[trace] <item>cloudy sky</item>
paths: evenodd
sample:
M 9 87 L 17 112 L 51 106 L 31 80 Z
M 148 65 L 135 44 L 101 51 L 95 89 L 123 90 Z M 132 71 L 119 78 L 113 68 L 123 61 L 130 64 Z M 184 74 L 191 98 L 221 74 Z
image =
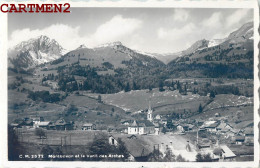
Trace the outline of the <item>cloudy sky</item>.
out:
M 11 47 L 23 41 L 42 35 L 46 35 L 55 40 L 68 50 L 76 49 L 79 45 L 84 44 L 88 47 L 94 47 L 101 44 L 109 42 L 120 41 L 127 47 L 137 50 L 154 53 L 164 53 L 177 52 L 187 48 L 199 39 L 214 39 L 223 38 L 229 35 L 228 34 L 242 26 L 243 24 L 253 20 L 253 9 L 219 9 L 179 8 L 71 8 L 71 14 L 17 14 L 13 13 L 8 15 L 8 30 L 9 46 Z

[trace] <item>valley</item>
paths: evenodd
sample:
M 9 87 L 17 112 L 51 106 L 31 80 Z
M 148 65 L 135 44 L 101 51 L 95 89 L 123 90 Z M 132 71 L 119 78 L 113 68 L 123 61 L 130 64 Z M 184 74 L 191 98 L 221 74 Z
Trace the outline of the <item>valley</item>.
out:
M 252 23 L 247 23 L 224 39 L 209 41 L 204 39 L 197 42 L 185 51 L 167 54 L 165 58 L 161 59 L 162 54 L 149 54 L 135 51 L 125 46 L 120 42 L 108 43 L 92 49 L 82 45 L 74 50 L 66 52 L 56 41 L 43 36 L 21 43 L 9 51 L 8 85 L 8 117 L 9 131 L 12 136 L 17 136 L 18 150 L 22 147 L 34 151 L 54 150 L 58 153 L 75 154 L 80 151 L 89 154 L 93 153 L 92 148 L 96 149 L 95 142 L 102 141 L 104 146 L 108 146 L 113 154 L 123 154 L 128 155 L 127 159 L 140 161 L 153 159 L 153 150 L 158 143 L 158 150 L 165 156 L 169 147 L 176 157 L 175 161 L 195 161 L 198 153 L 211 154 L 211 162 L 215 159 L 219 160 L 224 159 L 212 150 L 212 145 L 227 150 L 236 149 L 238 145 L 250 148 L 246 153 L 231 153 L 228 159 L 232 160 L 237 156 L 245 154 L 250 155 L 249 161 L 253 158 L 254 95 L 253 66 L 253 54 Z M 135 143 L 140 145 L 141 153 L 145 153 L 145 157 L 131 150 Z M 73 137 L 69 145 L 65 138 L 69 136 Z M 75 150 L 68 149 L 68 145 L 75 146 Z M 172 55 L 171 61 L 167 58 Z M 177 142 L 172 144 L 174 138 Z M 122 148 L 118 149 L 120 143 Z

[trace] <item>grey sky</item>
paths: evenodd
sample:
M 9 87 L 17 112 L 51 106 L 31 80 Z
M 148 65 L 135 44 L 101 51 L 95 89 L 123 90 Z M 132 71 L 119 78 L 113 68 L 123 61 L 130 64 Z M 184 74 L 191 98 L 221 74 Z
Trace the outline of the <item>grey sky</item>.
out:
M 177 52 L 187 48 L 196 41 L 202 39 L 208 39 L 223 38 L 236 29 L 242 26 L 243 24 L 253 20 L 253 9 L 217 9 L 195 8 L 106 8 L 71 8 L 72 13 L 68 14 L 8 14 L 8 28 L 9 46 L 13 46 L 19 42 L 41 35 L 46 35 L 56 40 L 65 48 L 70 50 L 76 48 L 81 44 L 91 47 L 107 42 L 120 41 L 125 45 L 133 49 L 148 52 L 166 53 L 173 52 Z

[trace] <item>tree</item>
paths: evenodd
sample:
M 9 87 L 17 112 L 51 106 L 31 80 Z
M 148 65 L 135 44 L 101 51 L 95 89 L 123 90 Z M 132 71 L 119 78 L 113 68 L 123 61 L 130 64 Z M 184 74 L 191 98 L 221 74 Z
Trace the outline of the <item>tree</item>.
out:
M 162 133 L 164 133 L 164 135 L 167 131 L 165 127 L 162 128 Z
M 159 83 L 159 91 L 162 92 L 166 90 L 163 88 L 164 85 L 162 80 L 160 80 Z
M 149 91 L 152 91 L 152 88 L 150 84 L 148 87 Z
M 150 155 L 148 157 L 148 161 L 153 162 L 158 162 L 163 161 L 163 155 L 160 151 L 159 149 L 155 149 L 154 147 L 154 151 L 150 153 Z
M 209 153 L 207 154 L 203 154 L 203 155 L 200 153 L 199 152 L 196 156 L 196 161 L 199 162 L 212 162 L 212 159 Z
M 133 83 L 133 90 L 139 90 L 139 89 L 136 83 L 135 82 L 134 80 Z
M 101 103 L 102 103 L 101 95 L 98 95 L 98 102 Z
M 130 85 L 128 81 L 124 89 L 125 92 L 129 92 L 130 90 Z
M 201 162 L 203 159 L 203 155 L 202 157 L 201 153 L 198 153 L 196 156 L 196 160 L 197 162 Z
M 69 104 L 67 108 L 66 113 L 68 115 L 75 111 L 78 111 L 78 108 L 76 106 L 76 104 L 75 106 L 72 102 L 71 104 Z
M 91 143 L 90 144 L 89 152 L 90 154 L 105 155 L 111 154 L 111 152 L 113 152 L 111 145 L 109 144 L 107 138 L 104 136 L 100 136 L 102 137 L 95 137 Z
M 202 113 L 203 111 L 202 105 L 200 103 L 198 110 L 199 113 Z
M 179 154 L 176 158 L 176 161 L 179 162 L 185 162 L 186 160 L 180 155 Z
M 165 155 L 163 159 L 164 162 L 172 162 L 176 161 L 175 158 L 176 156 L 173 154 L 171 149 L 167 148 L 165 152 Z
M 18 140 L 18 137 L 16 132 L 9 124 L 8 126 L 8 160 L 10 161 L 14 161 L 19 159 L 19 154 L 23 154 L 23 150 L 21 145 L 20 144 Z
M 36 128 L 35 133 L 35 135 L 40 137 L 41 140 L 43 136 L 44 138 L 46 135 L 46 134 L 43 129 L 39 128 Z
M 210 98 L 215 98 L 215 94 L 214 91 L 211 91 L 210 94 Z
M 173 128 L 173 124 L 171 119 L 168 119 L 167 122 L 166 126 L 168 129 L 172 129 Z

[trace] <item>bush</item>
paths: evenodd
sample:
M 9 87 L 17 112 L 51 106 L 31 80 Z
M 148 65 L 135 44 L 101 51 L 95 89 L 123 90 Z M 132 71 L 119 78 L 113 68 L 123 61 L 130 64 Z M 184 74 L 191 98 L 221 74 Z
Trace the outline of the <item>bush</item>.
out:
M 43 138 L 41 137 L 46 137 L 46 134 L 43 129 L 39 128 L 38 127 L 35 131 L 35 135 L 40 137 L 41 140 Z
M 209 153 L 208 154 L 204 154 L 198 153 L 196 156 L 196 161 L 199 162 L 212 162 L 212 159 Z

